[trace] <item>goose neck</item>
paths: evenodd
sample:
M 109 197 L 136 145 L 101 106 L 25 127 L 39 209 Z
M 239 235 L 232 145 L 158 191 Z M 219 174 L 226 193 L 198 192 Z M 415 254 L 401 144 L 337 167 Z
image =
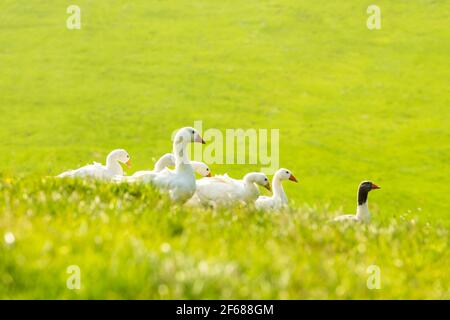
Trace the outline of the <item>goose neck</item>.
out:
M 358 219 L 363 221 L 365 222 L 369 222 L 371 218 L 371 217 L 368 206 L 368 201 L 367 199 L 364 203 L 360 204 L 358 203 L 356 215 Z
M 287 202 L 286 196 L 282 183 L 281 179 L 275 177 L 272 182 L 273 196 L 271 196 L 275 199 L 278 199 L 282 201 L 283 203 Z
M 246 175 L 245 175 L 243 179 L 244 187 L 245 198 L 249 200 L 246 201 L 254 201 L 258 197 L 259 193 L 257 186 L 255 184 L 256 175 L 254 173 L 250 173 Z
M 369 222 L 370 220 L 370 213 L 368 207 L 368 195 L 369 191 L 364 189 L 360 187 L 358 190 L 357 195 L 357 210 L 356 214 L 357 218 L 365 222 Z
M 195 173 L 192 167 L 188 158 L 187 151 L 187 143 L 185 139 L 184 140 L 182 135 L 176 135 L 173 145 L 173 153 L 175 160 L 175 172 L 179 174 L 186 174 L 195 178 Z
M 162 161 L 161 159 L 157 161 L 154 167 L 154 171 L 156 172 L 160 172 L 161 171 L 166 167 L 164 163 L 164 161 Z
M 117 160 L 116 160 L 112 157 L 108 157 L 106 161 L 106 167 L 108 171 L 112 171 L 115 175 L 123 175 L 123 169 Z
M 154 167 L 154 171 L 158 172 L 161 171 L 168 166 L 173 165 L 173 160 L 171 160 L 171 155 L 166 155 L 162 157 L 156 162 L 156 163 Z
M 256 187 L 254 184 L 256 179 L 256 174 L 254 173 L 249 173 L 244 176 L 243 181 L 246 186 L 251 186 L 249 185 Z
M 187 143 L 182 139 L 177 139 L 174 141 L 173 148 L 173 152 L 175 159 L 175 166 L 178 167 L 182 164 L 189 164 L 189 161 L 187 155 Z

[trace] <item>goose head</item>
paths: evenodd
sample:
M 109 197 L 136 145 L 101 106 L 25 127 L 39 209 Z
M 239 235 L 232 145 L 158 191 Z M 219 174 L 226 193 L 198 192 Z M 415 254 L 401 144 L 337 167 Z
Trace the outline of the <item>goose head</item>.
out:
M 283 180 L 289 180 L 294 182 L 298 182 L 297 180 L 290 170 L 284 168 L 280 168 L 275 174 L 274 179 Z
M 378 189 L 380 189 L 380 187 L 370 181 L 364 181 L 360 183 L 358 190 L 358 205 L 362 205 L 367 202 L 368 194 L 371 190 Z
M 265 174 L 258 172 L 248 173 L 244 178 L 244 181 L 249 181 L 247 182 L 255 183 L 265 188 L 270 191 L 271 191 L 271 188 L 270 181 Z
M 196 129 L 189 127 L 185 127 L 180 129 L 179 129 L 175 135 L 173 143 L 173 153 L 175 157 L 176 161 L 176 166 L 181 163 L 185 164 L 189 164 L 189 161 L 187 157 L 187 153 L 186 148 L 187 148 L 187 144 L 192 142 L 206 144 Z
M 191 164 L 195 172 L 199 174 L 203 177 L 212 177 L 210 168 L 205 164 L 205 163 L 197 161 L 191 161 Z
M 190 142 L 200 143 L 205 144 L 205 142 L 200 135 L 197 130 L 191 127 L 186 127 L 182 128 L 176 133 L 174 142 L 177 143 L 182 143 L 186 144 Z
M 127 151 L 123 149 L 116 149 L 109 153 L 108 157 L 107 158 L 107 163 L 116 162 L 120 162 L 125 164 L 129 167 L 131 167 L 131 159 Z

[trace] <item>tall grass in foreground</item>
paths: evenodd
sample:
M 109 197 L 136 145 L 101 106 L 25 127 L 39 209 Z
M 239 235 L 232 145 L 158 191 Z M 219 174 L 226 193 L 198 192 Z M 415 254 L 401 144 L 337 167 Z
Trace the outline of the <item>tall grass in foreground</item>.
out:
M 170 205 L 166 198 L 145 185 L 120 185 L 79 181 L 65 181 L 48 178 L 26 178 L 15 180 L 3 178 L 0 183 L 0 298 L 133 298 L 142 299 L 179 298 L 183 299 L 200 298 L 253 298 L 257 299 L 278 298 L 295 299 L 324 298 L 450 298 L 449 285 L 450 281 L 448 239 L 448 230 L 442 226 L 428 223 L 417 214 L 393 214 L 383 218 L 375 216 L 372 225 L 330 224 L 326 222 L 337 213 L 327 211 L 325 203 L 315 206 L 304 205 L 283 213 L 264 213 L 246 208 L 218 211 L 195 209 Z M 81 290 L 69 290 L 66 285 L 68 265 L 79 265 L 81 272 Z M 373 291 L 367 288 L 367 267 L 377 265 L 381 272 L 381 288 Z

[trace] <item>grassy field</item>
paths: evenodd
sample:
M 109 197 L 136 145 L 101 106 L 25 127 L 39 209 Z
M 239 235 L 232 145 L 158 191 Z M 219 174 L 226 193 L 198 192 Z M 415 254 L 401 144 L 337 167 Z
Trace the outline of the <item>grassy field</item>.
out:
M 448 16 L 450 1 L 376 1 L 382 11 L 382 30 L 371 31 L 366 28 L 366 7 L 373 2 L 354 0 L 338 4 L 328 1 L 198 1 L 76 1 L 82 12 L 82 30 L 67 30 L 67 3 L 52 1 L 3 0 L 0 5 L 0 202 L 0 298 L 450 298 L 449 249 L 450 207 L 448 201 L 450 182 L 449 79 L 450 34 Z M 61 181 L 45 178 L 94 160 L 102 163 L 109 150 L 124 147 L 133 157 L 133 171 L 151 166 L 155 158 L 171 150 L 170 133 L 180 127 L 202 120 L 204 128 L 280 128 L 280 164 L 292 170 L 300 184 L 285 183 L 293 210 L 278 214 L 264 214 L 248 209 L 213 212 L 170 207 L 167 201 L 147 186 L 133 187 Z M 363 178 L 372 180 L 383 188 L 369 195 L 374 224 L 370 226 L 331 226 L 325 222 L 336 214 L 354 212 L 356 187 Z M 258 165 L 213 165 L 212 171 L 238 177 L 249 171 L 260 170 Z M 68 291 L 66 267 L 73 264 L 81 267 L 82 289 Z M 367 266 L 374 264 L 381 268 L 381 290 L 367 289 Z

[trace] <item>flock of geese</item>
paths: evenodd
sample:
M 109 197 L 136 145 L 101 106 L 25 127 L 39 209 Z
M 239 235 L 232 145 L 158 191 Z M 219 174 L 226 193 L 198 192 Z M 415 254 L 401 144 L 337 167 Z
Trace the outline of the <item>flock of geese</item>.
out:
M 149 183 L 161 191 L 168 194 L 172 201 L 178 203 L 185 203 L 192 206 L 216 207 L 227 207 L 240 204 L 253 205 L 258 209 L 266 211 L 276 211 L 288 206 L 288 199 L 281 183 L 286 180 L 298 182 L 290 170 L 282 168 L 277 171 L 273 177 L 272 187 L 267 176 L 259 172 L 252 172 L 247 174 L 241 179 L 233 179 L 226 174 L 212 176 L 211 171 L 205 163 L 196 161 L 189 161 L 187 153 L 187 147 L 189 143 L 205 143 L 201 136 L 194 128 L 185 127 L 178 130 L 174 138 L 172 153 L 168 153 L 162 156 L 156 163 L 153 170 L 139 171 L 130 176 L 125 177 L 121 163 L 131 167 L 131 159 L 128 153 L 122 149 L 113 150 L 107 157 L 105 165 L 94 163 L 77 169 L 64 172 L 57 176 L 61 178 L 71 177 L 90 178 L 116 182 L 141 183 Z M 357 214 L 337 216 L 333 221 L 353 221 L 370 222 L 370 213 L 368 207 L 368 193 L 372 190 L 380 188 L 370 181 L 363 181 L 359 186 L 357 196 Z M 272 197 L 260 196 L 257 185 L 262 186 L 272 192 Z M 198 181 L 195 177 L 196 173 L 202 176 Z M 175 166 L 173 170 L 168 168 Z

